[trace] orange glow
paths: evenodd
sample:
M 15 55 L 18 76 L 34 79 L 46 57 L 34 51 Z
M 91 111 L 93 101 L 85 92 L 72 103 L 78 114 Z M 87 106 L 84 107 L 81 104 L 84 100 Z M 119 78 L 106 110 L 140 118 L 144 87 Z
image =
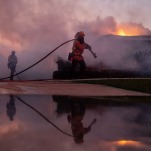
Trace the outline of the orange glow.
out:
M 13 49 L 17 49 L 17 50 L 21 49 L 21 45 L 18 41 L 9 39 L 0 35 L 0 44 L 2 44 L 6 46 L 11 47 Z
M 115 33 L 116 35 L 125 36 L 133 36 L 144 35 L 149 34 L 149 31 L 141 25 L 137 24 L 132 24 L 128 23 L 126 24 L 127 23 L 118 25 L 117 29 Z
M 117 33 L 117 35 L 124 36 L 126 36 L 126 33 L 123 31 L 125 30 L 119 29 Z
M 122 146 L 130 145 L 131 146 L 136 146 L 134 147 L 138 146 L 136 147 L 141 147 L 143 144 L 137 141 L 129 140 L 119 140 L 121 141 L 117 141 L 117 145 Z
M 135 29 L 128 28 L 124 27 L 119 27 L 117 30 L 116 34 L 115 32 L 116 35 L 125 36 L 132 36 L 141 35 L 141 32 L 140 32 Z

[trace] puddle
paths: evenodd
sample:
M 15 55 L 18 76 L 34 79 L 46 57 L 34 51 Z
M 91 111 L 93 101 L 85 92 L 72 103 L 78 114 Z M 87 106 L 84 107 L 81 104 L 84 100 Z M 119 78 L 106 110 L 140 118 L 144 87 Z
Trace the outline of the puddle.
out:
M 149 151 L 151 147 L 151 104 L 147 103 L 143 103 L 143 97 L 141 102 L 130 103 L 132 102 L 130 98 L 126 99 L 100 98 L 96 98 L 74 97 L 66 96 L 32 95 L 28 96 L 24 95 L 16 96 L 6 96 L 4 95 L 0 97 L 0 149 L 8 151 L 32 151 L 34 150 L 39 151 L 43 150 L 48 151 L 52 150 L 56 151 L 60 150 L 65 151 L 73 150 L 102 151 L 137 151 L 135 150 L 143 151 Z

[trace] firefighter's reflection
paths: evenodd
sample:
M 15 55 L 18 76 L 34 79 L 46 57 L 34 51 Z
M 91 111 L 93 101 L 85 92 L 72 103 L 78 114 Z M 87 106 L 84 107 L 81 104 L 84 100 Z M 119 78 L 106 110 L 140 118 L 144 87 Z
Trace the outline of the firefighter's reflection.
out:
M 71 105 L 71 112 L 68 116 L 67 119 L 68 117 L 68 122 L 71 123 L 71 127 L 74 138 L 75 143 L 80 144 L 84 142 L 83 138 L 86 133 L 90 132 L 92 124 L 92 123 L 87 127 L 83 127 L 83 123 L 82 122 L 85 112 L 85 107 L 83 103 L 81 102 L 72 102 Z
M 6 113 L 10 120 L 11 121 L 13 121 L 14 117 L 14 116 L 16 113 L 15 101 L 15 97 L 12 95 L 10 95 L 10 99 L 8 103 L 7 101 L 6 109 L 7 107 Z

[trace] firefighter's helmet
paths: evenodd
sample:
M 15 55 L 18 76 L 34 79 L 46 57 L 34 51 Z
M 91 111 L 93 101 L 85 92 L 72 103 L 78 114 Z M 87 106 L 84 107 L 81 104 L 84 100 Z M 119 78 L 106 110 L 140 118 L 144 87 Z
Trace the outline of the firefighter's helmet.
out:
M 85 36 L 85 34 L 82 30 L 81 32 L 80 30 L 79 35 L 84 36 Z

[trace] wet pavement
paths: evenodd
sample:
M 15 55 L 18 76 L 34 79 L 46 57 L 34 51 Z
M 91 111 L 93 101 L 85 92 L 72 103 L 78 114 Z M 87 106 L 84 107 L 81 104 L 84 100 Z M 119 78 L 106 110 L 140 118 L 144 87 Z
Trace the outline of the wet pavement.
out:
M 1 121 L 0 128 L 0 149 L 6 151 L 34 151 L 32 150 L 41 151 L 41 150 L 48 151 L 56 151 L 60 150 L 65 151 L 75 151 L 79 150 L 84 151 L 99 151 L 97 150 L 106 151 L 150 151 L 151 145 L 151 109 L 150 96 L 147 101 L 142 97 L 139 102 L 135 101 L 131 97 L 109 98 L 98 97 L 93 98 L 81 97 L 50 95 L 0 95 L 0 117 Z M 96 122 L 92 122 L 95 120 L 96 118 Z
M 0 82 L 0 93 L 1 95 L 6 94 L 24 94 L 47 95 L 61 95 L 80 96 L 151 96 L 151 94 L 144 93 L 127 90 L 116 88 L 111 87 L 102 85 L 84 84 L 71 82 L 67 81 L 57 81 L 53 80 L 51 81 L 14 81 Z

